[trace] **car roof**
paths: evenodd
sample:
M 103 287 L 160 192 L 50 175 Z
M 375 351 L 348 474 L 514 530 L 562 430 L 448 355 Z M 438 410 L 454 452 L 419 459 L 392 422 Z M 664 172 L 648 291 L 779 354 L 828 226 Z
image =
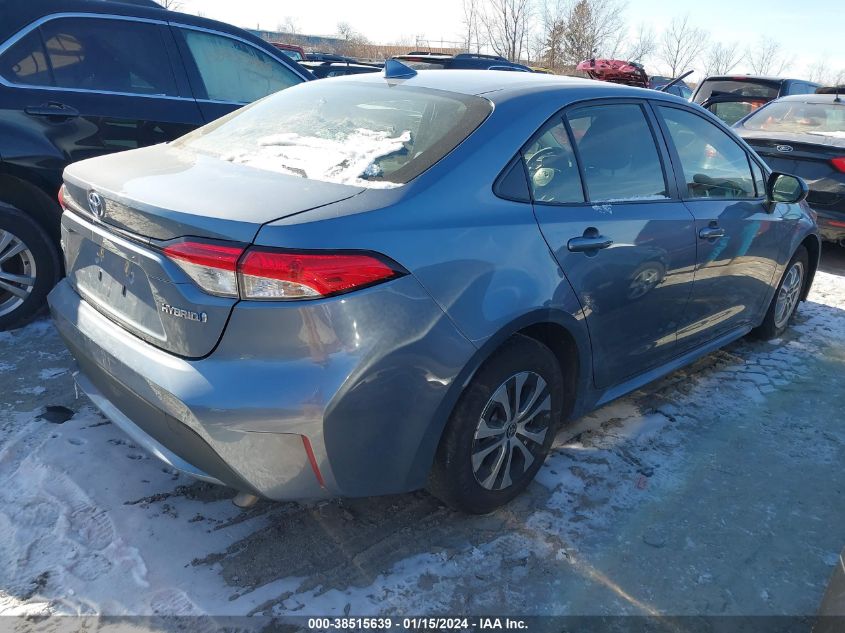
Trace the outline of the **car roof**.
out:
M 825 104 L 831 104 L 835 102 L 837 98 L 837 94 L 829 94 L 808 93 L 804 94 L 792 95 L 782 97 L 776 100 L 776 102 L 788 101 L 791 102 L 799 102 Z M 839 96 L 842 105 L 845 105 L 845 91 Z
M 688 103 L 677 96 L 653 90 L 588 79 L 536 73 L 489 70 L 419 70 L 411 77 L 386 79 L 382 73 L 376 73 L 338 78 L 337 81 L 398 84 L 412 87 L 446 91 L 466 95 L 483 96 L 494 102 L 501 101 L 528 93 L 554 93 L 563 89 L 572 93 L 572 101 L 584 98 L 623 97 L 671 101 L 677 103 Z
M 55 0 L 1 0 L 0 5 L 0 44 L 20 30 L 38 19 L 55 14 L 80 13 L 90 13 L 137 17 L 178 22 L 190 25 L 201 26 L 218 31 L 233 34 L 251 41 L 264 43 L 260 39 L 234 26 L 197 16 L 167 10 L 151 0 L 63 0 L 59 3 Z
M 815 82 L 811 82 L 807 80 L 792 78 L 776 77 L 760 75 L 721 75 L 717 76 L 708 76 L 701 82 L 708 81 L 762 81 L 774 83 L 782 83 L 788 81 L 799 81 L 815 85 Z

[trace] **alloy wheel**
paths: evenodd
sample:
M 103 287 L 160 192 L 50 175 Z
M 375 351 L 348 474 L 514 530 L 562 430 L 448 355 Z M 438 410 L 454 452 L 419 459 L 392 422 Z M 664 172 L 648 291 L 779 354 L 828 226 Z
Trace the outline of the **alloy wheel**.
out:
M 522 477 L 541 453 L 551 422 L 551 395 L 546 381 L 537 373 L 528 371 L 518 373 L 505 380 L 493 393 L 483 410 L 475 433 L 471 452 L 472 468 L 476 481 L 484 488 L 490 490 L 503 490 L 510 487 Z
M 10 232 L 0 229 L 0 316 L 11 313 L 23 304 L 33 291 L 36 280 L 36 267 L 35 258 L 29 247 L 19 238 Z
M 800 299 L 801 292 L 803 287 L 804 271 L 804 264 L 800 261 L 795 261 L 786 274 L 779 290 L 775 307 L 774 322 L 777 328 L 783 327 L 788 321 L 792 315 Z

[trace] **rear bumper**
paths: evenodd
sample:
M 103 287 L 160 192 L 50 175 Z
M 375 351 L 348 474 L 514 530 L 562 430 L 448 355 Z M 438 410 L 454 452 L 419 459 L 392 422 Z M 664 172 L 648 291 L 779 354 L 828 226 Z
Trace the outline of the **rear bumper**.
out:
M 432 433 L 439 437 L 447 394 L 454 378 L 475 351 L 413 278 L 407 277 L 344 298 L 304 304 L 238 304 L 222 339 L 214 353 L 201 360 L 180 359 L 131 335 L 85 302 L 65 280 L 48 297 L 55 324 L 79 366 L 78 383 L 100 410 L 144 448 L 173 467 L 196 477 L 276 500 L 385 494 L 422 487 L 433 457 Z M 313 452 L 311 461 L 303 437 Z

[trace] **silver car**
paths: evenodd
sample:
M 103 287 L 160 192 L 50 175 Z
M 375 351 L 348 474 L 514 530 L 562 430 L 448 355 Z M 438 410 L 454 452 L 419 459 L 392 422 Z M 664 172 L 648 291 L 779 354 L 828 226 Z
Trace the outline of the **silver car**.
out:
M 820 255 L 816 226 L 805 205 L 806 184 L 790 175 L 772 174 L 752 150 L 710 114 L 671 95 L 600 82 L 496 71 L 419 71 L 390 62 L 383 74 L 311 82 L 280 92 L 169 144 L 76 163 L 64 172 L 62 233 L 67 277 L 48 298 L 56 325 L 79 364 L 78 384 L 105 414 L 157 457 L 198 478 L 230 485 L 248 498 L 288 499 L 389 494 L 427 487 L 450 505 L 469 512 L 487 512 L 516 496 L 534 478 L 560 425 L 754 330 L 767 337 L 780 335 L 809 289 Z

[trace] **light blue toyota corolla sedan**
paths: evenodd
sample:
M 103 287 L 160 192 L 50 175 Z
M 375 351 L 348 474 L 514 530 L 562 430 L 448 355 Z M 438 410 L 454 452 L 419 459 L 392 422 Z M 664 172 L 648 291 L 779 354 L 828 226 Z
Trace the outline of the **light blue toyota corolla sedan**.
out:
M 821 248 L 814 220 L 805 204 L 806 185 L 794 176 L 772 173 L 748 146 L 709 113 L 672 95 L 599 82 L 535 74 L 488 71 L 413 71 L 392 61 L 384 74 L 310 82 L 271 96 L 171 143 L 76 163 L 64 172 L 62 233 L 67 277 L 49 296 L 54 321 L 79 364 L 78 383 L 98 408 L 140 444 L 178 470 L 238 489 L 240 502 L 397 493 L 425 487 L 453 507 L 480 514 L 509 501 L 531 482 L 558 431 L 565 423 L 754 330 L 766 338 L 780 335 L 810 288 Z

